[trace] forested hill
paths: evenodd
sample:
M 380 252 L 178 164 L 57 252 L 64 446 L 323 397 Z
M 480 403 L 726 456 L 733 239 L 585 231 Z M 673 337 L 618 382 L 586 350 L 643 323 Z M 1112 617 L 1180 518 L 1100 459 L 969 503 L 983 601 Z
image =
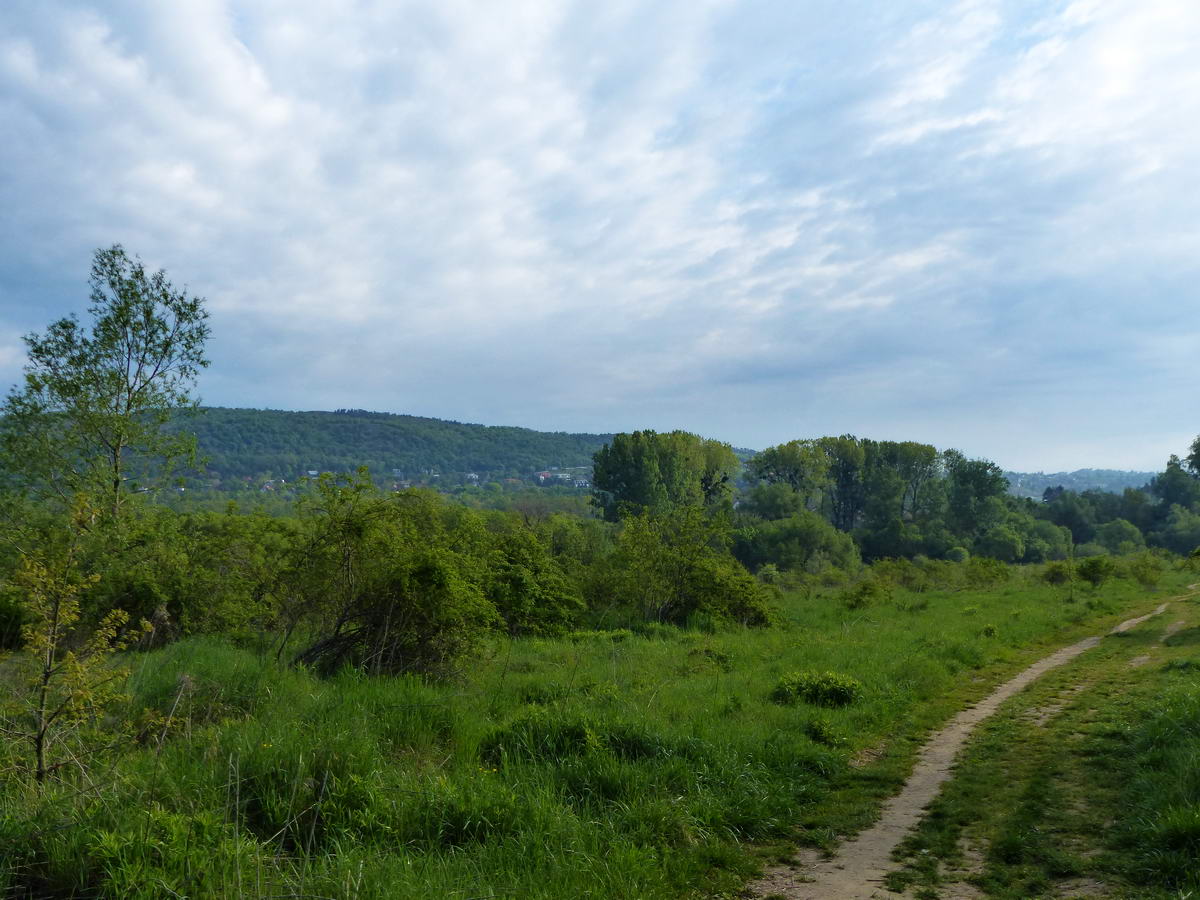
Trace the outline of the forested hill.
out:
M 1142 488 L 1159 473 L 1100 469 L 1081 469 L 1076 471 L 1046 474 L 1041 472 L 1035 473 L 1004 472 L 1004 476 L 1010 481 L 1010 493 L 1019 496 L 1041 499 L 1046 488 L 1062 487 L 1077 493 L 1089 490 L 1096 490 L 1119 494 L 1127 488 Z
M 195 433 L 208 473 L 224 479 L 269 475 L 291 479 L 312 470 L 346 472 L 366 464 L 376 476 L 421 479 L 429 473 L 451 476 L 474 472 L 482 477 L 523 476 L 542 469 L 591 466 L 593 453 L 612 440 L 613 434 L 545 432 L 520 427 L 467 424 L 447 420 L 361 410 L 313 411 L 304 412 L 206 407 L 181 426 Z M 1119 493 L 1127 487 L 1143 487 L 1156 473 L 1092 469 L 1058 473 L 1005 473 L 1012 494 L 1040 499 L 1046 488 L 1060 486 L 1076 492 L 1093 489 Z M 750 458 L 754 451 L 735 449 L 740 458 Z
M 207 472 L 222 478 L 270 475 L 291 479 L 310 470 L 344 472 L 365 465 L 376 475 L 418 479 L 427 473 L 477 473 L 481 476 L 524 475 L 551 467 L 590 466 L 593 454 L 613 435 L 542 432 L 524 428 L 470 424 L 412 416 L 354 410 L 300 412 L 243 409 L 205 408 L 181 425 L 196 434 L 201 456 L 207 460 Z

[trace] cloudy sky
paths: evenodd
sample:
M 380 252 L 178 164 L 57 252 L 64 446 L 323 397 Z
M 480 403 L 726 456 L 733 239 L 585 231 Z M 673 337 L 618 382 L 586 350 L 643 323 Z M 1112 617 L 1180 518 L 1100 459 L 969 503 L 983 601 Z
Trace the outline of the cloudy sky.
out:
M 206 404 L 301 409 L 356 407 L 553 430 L 687 429 L 750 447 L 830 433 L 929 441 L 1017 469 L 1156 468 L 1200 432 L 1196 361 L 1200 355 L 1200 7 L 1196 0 L 874 0 L 559 2 L 548 0 L 297 3 L 292 0 L 4 0 L 0 16 L 0 382 L 20 378 L 23 335 L 84 306 L 91 251 L 118 242 L 208 301 L 214 331 L 200 393 Z

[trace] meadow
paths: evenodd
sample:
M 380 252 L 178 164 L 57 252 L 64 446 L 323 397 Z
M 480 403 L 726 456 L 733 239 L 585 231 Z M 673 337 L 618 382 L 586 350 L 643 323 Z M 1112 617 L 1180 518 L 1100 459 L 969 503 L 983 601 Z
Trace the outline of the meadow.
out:
M 495 637 L 450 680 L 365 676 L 348 669 L 327 678 L 279 663 L 265 645 L 210 636 L 186 638 L 156 650 L 128 655 L 127 698 L 103 720 L 81 723 L 61 749 L 72 761 L 40 788 L 26 777 L 28 747 L 9 739 L 0 752 L 0 894 L 13 897 L 663 898 L 736 896 L 764 862 L 790 854 L 797 843 L 823 847 L 870 821 L 881 798 L 898 789 L 921 739 L 958 709 L 1048 650 L 1150 609 L 1196 576 L 1180 564 L 1151 589 L 1131 578 L 1112 578 L 1098 588 L 1047 584 L 1040 566 L 1009 567 L 973 559 L 966 563 L 879 563 L 855 587 L 832 578 L 794 584 L 780 595 L 781 620 L 775 628 L 701 630 L 658 625 L 539 638 Z M 0 661 L 0 679 L 18 679 L 23 657 Z

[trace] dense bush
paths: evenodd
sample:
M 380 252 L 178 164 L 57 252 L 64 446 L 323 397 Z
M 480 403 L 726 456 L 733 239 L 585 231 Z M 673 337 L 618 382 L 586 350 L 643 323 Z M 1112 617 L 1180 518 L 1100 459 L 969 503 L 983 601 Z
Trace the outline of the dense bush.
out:
M 1076 571 L 1079 577 L 1096 588 L 1115 575 L 1117 571 L 1117 565 L 1112 559 L 1106 556 L 1094 556 L 1083 560 L 1078 563 Z
M 849 676 L 831 672 L 793 672 L 782 677 L 771 692 L 771 699 L 778 703 L 787 704 L 802 700 L 815 705 L 831 707 L 837 707 L 849 705 L 862 698 L 863 686 L 859 681 Z
M 729 554 L 726 545 L 728 539 L 725 525 L 694 508 L 679 510 L 664 516 L 644 515 L 625 519 L 616 551 L 608 562 L 607 577 L 599 586 L 604 593 L 615 599 L 640 621 L 685 624 L 699 617 L 712 624 L 770 625 L 776 618 L 771 589 L 755 579 Z
M 855 610 L 866 608 L 878 603 L 885 602 L 891 599 L 892 593 L 891 588 L 888 582 L 874 578 L 869 578 L 847 588 L 839 593 L 838 601 L 848 609 Z

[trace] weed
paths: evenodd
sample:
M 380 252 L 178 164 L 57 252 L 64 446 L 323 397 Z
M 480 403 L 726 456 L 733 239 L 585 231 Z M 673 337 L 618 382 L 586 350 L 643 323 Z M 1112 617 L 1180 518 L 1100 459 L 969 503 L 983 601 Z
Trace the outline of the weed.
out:
M 801 700 L 820 706 L 837 707 L 849 705 L 861 699 L 864 690 L 861 682 L 849 676 L 832 672 L 795 672 L 782 677 L 771 692 L 771 699 L 780 704 L 788 704 Z

